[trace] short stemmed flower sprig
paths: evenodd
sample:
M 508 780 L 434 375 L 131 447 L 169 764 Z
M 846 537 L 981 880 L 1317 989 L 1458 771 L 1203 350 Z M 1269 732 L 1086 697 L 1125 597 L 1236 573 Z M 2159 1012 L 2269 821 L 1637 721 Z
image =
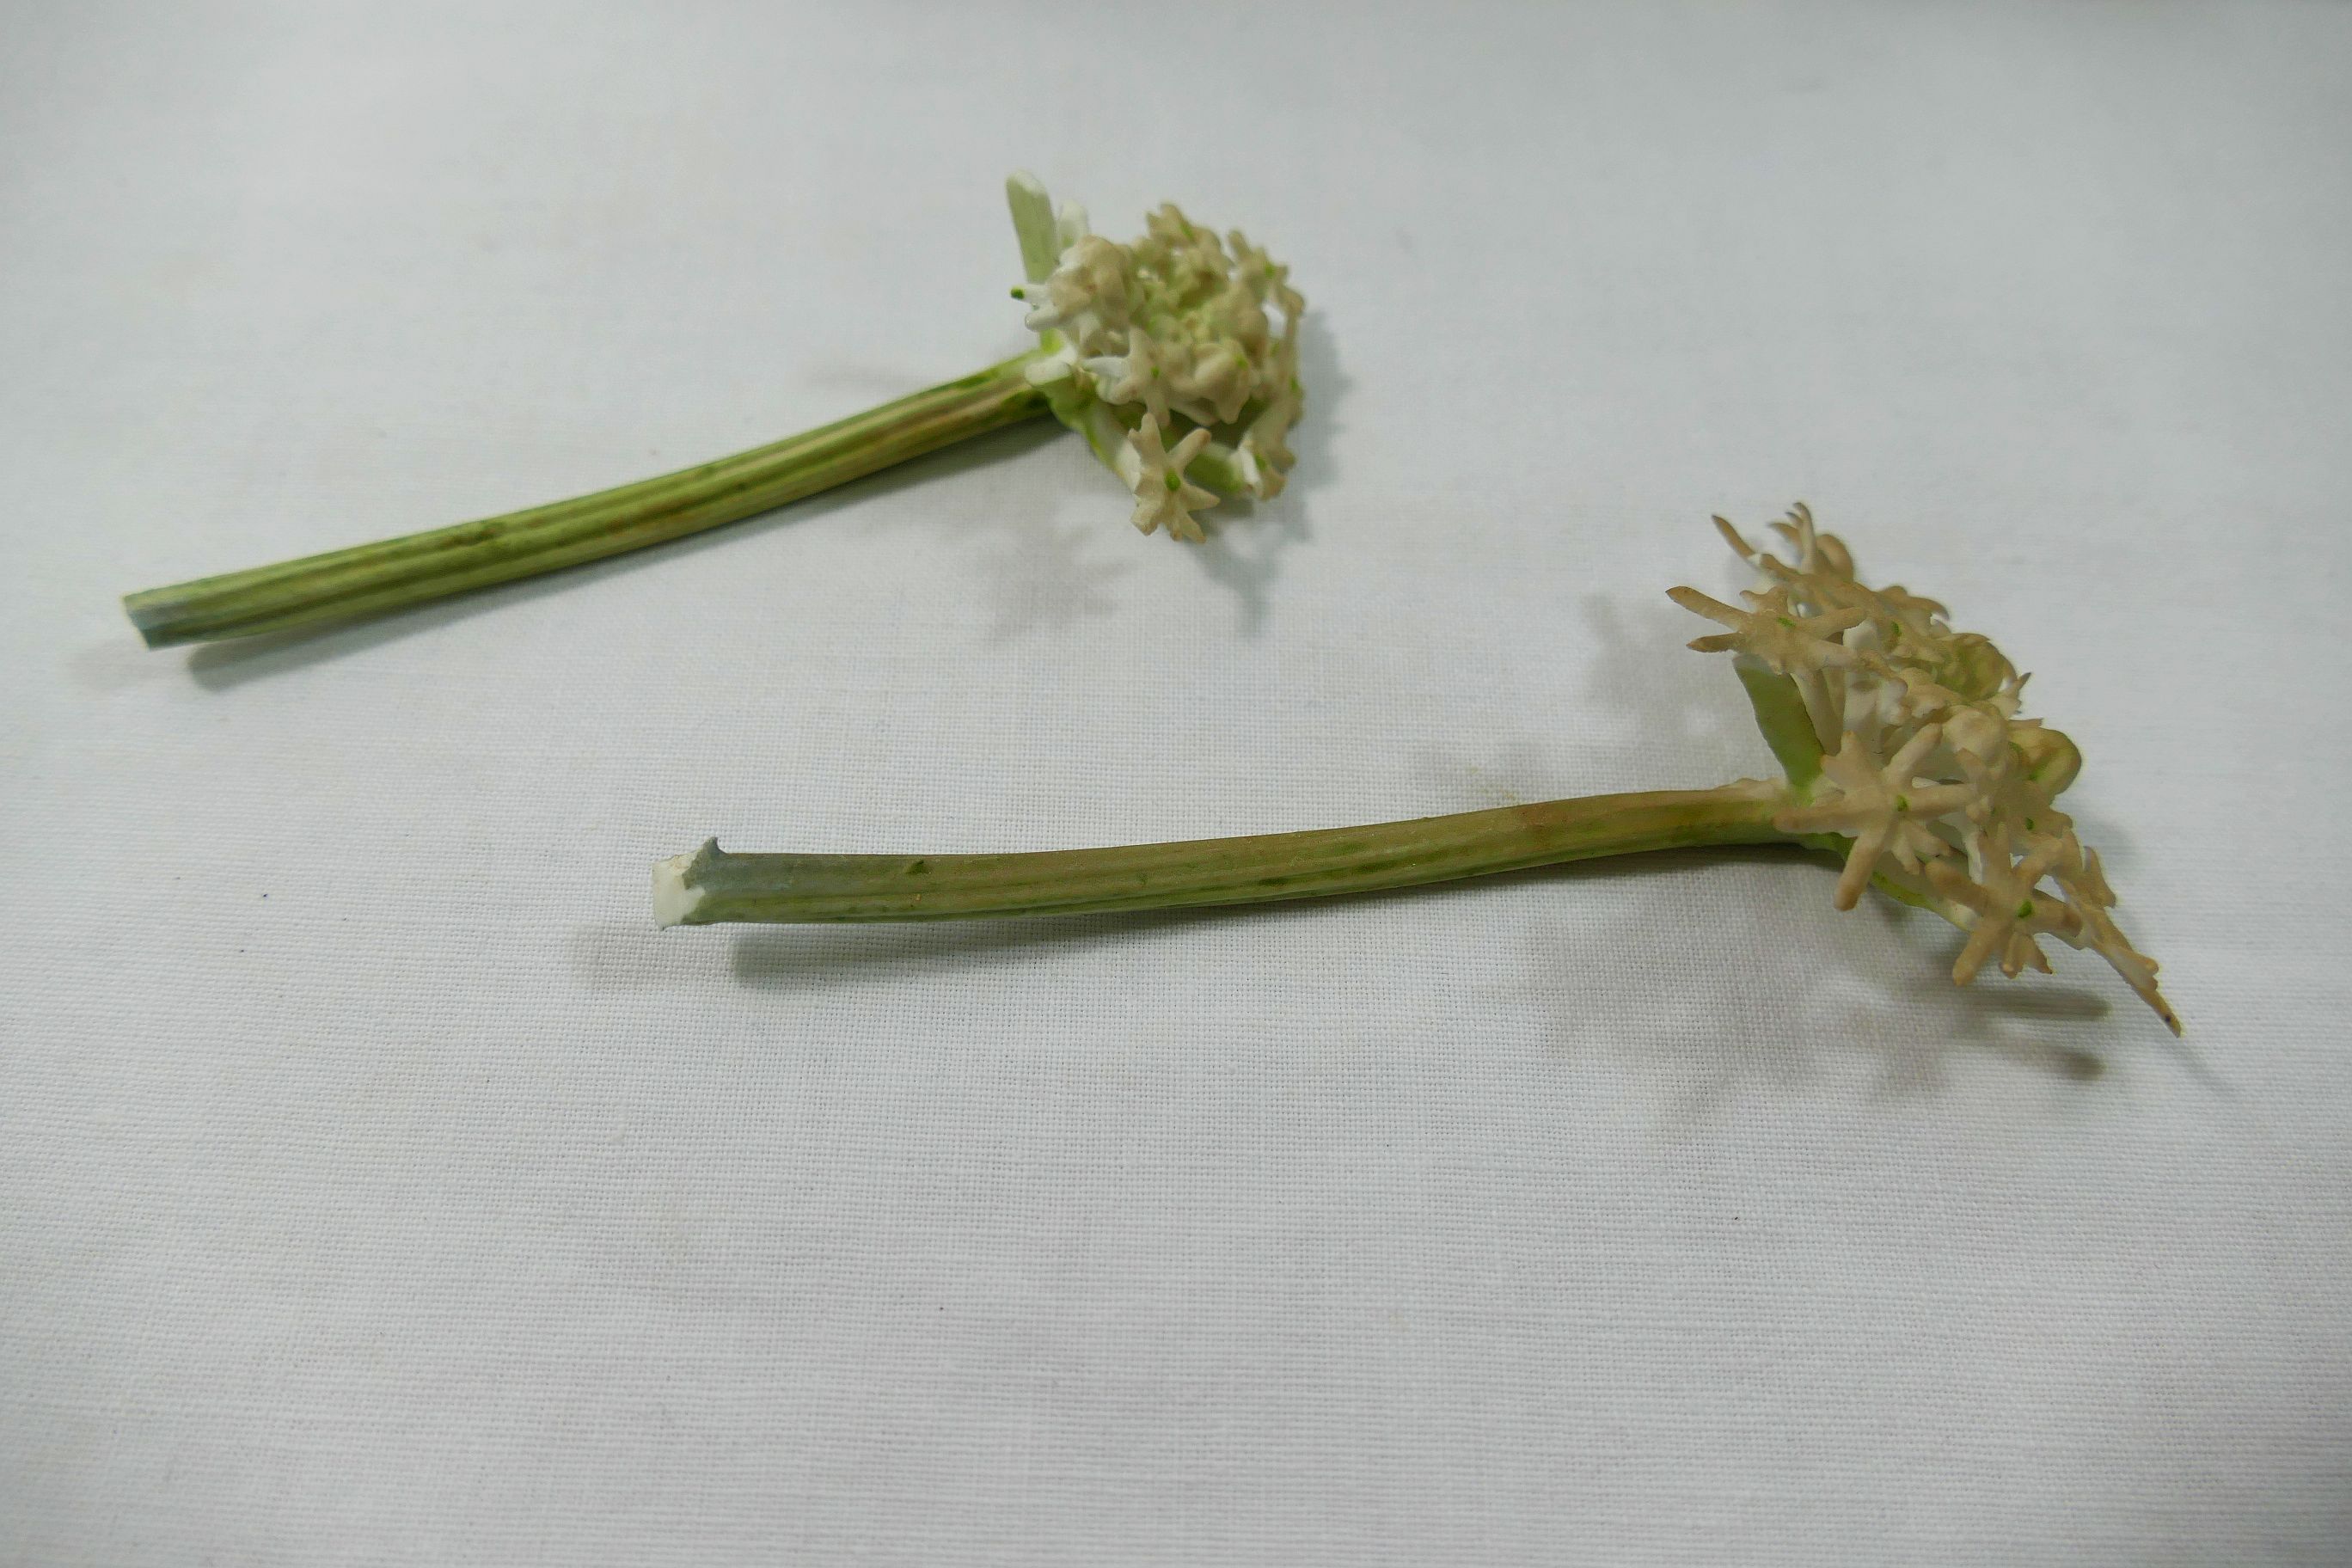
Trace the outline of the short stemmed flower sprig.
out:
M 900 921 L 1245 903 L 1411 886 L 1517 868 L 1664 848 L 1779 843 L 1827 850 L 1843 863 L 1832 902 L 1851 910 L 1867 886 L 1941 916 L 1967 934 L 1951 975 L 1964 985 L 1992 963 L 2007 975 L 2051 968 L 2040 938 L 2093 950 L 2178 1034 L 2179 1019 L 2156 985 L 2157 963 L 2134 948 L 2109 913 L 2117 902 L 2097 859 L 2054 802 L 2080 773 L 2081 754 L 2064 735 L 2019 713 L 2025 679 L 1987 637 L 1951 629 L 1942 605 L 1897 587 L 1873 588 L 1857 578 L 1849 552 L 1801 506 L 1775 527 L 1790 558 L 1759 551 L 1719 518 L 1717 526 L 1763 579 L 1738 607 L 1685 586 L 1669 590 L 1675 602 L 1727 628 L 1692 642 L 1698 650 L 1728 653 L 1785 782 L 1737 781 L 1710 790 L 1599 795 L 1365 826 L 1174 843 L 1015 854 L 900 855 L 728 854 L 713 842 L 655 866 L 655 913 L 660 924 Z M 1157 426 L 1148 409 L 1133 434 Z
M 1037 347 L 980 371 L 801 435 L 664 476 L 525 510 L 131 594 L 124 608 L 150 647 L 249 636 L 372 616 L 667 541 L 762 512 L 989 430 L 1051 412 L 1079 433 L 1135 495 L 1136 525 L 1191 541 L 1204 537 L 1196 515 L 1225 496 L 1274 497 L 1293 460 L 1283 438 L 1301 411 L 1296 342 L 1304 305 L 1282 268 L 1234 230 L 1226 245 L 1169 205 L 1151 216 L 1145 236 L 1124 247 L 1088 233 L 1083 210 L 1068 205 L 1056 213 L 1034 177 L 1016 174 L 1007 184 L 1026 277 L 1013 291 L 1041 339 Z

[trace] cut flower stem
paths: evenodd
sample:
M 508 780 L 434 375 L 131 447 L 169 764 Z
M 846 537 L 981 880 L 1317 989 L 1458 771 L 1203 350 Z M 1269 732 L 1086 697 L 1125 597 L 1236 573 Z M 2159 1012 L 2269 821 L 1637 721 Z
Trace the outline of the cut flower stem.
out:
M 1668 590 L 1676 604 L 1727 629 L 1695 639 L 1694 649 L 1727 653 L 1785 783 L 1738 780 L 1715 789 L 1600 795 L 1346 828 L 1101 848 L 1006 854 L 727 854 L 713 841 L 653 868 L 657 924 L 911 921 L 1228 905 L 1386 889 L 1656 849 L 1779 844 L 1826 851 L 1843 862 L 1832 905 L 1851 910 L 1866 888 L 1937 915 L 1968 934 L 1951 973 L 1964 985 L 1990 964 L 2009 976 L 2051 968 L 2042 938 L 2097 952 L 2174 1033 L 2181 1023 L 2157 984 L 2157 962 L 2135 948 L 2110 913 L 2119 899 L 2056 799 L 2079 776 L 2083 757 L 2066 735 L 2019 712 L 2026 679 L 1985 637 L 1951 628 L 1942 605 L 1894 584 L 1875 589 L 1856 577 L 1849 551 L 1801 505 L 1774 530 L 1793 551 L 1786 561 L 1753 547 L 1720 518 L 1717 528 L 1764 584 L 1734 606 L 1685 585 Z
M 1773 818 L 1799 798 L 1785 787 L 1745 781 L 1711 790 L 1606 795 L 1352 827 L 1097 848 L 1020 853 L 924 855 L 728 853 L 710 841 L 700 851 L 656 863 L 654 875 L 656 918 L 664 925 L 734 921 L 794 923 L 940 920 L 992 916 L 1066 914 L 1246 903 L 1389 889 L 1598 858 L 1677 847 L 1801 842 L 1773 827 Z
M 751 516 L 1007 424 L 1048 413 L 1078 434 L 1135 498 L 1134 525 L 1196 542 L 1206 536 L 1194 514 L 1238 494 L 1269 500 L 1280 492 L 1294 458 L 1285 440 L 1303 411 L 1297 351 L 1303 303 L 1286 268 L 1236 229 L 1222 239 L 1168 204 L 1149 216 L 1146 235 L 1124 247 L 1090 233 L 1082 207 L 1053 205 L 1033 176 L 1016 173 L 1006 184 L 1024 280 L 1011 290 L 1038 343 L 1029 353 L 815 430 L 665 476 L 520 511 L 132 594 L 122 604 L 150 647 L 282 631 L 372 616 L 672 540 Z
M 375 615 L 672 540 L 758 514 L 982 433 L 1049 412 L 1048 399 L 1024 374 L 1043 355 L 1035 351 L 805 433 L 660 477 L 490 518 L 130 595 L 122 603 L 149 647 L 247 636 Z

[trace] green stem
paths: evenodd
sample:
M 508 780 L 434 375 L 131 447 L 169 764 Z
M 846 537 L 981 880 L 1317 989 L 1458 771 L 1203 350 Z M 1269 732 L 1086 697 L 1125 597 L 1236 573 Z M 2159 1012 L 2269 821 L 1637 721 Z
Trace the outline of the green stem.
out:
M 892 855 L 729 854 L 710 841 L 698 853 L 657 863 L 654 872 L 656 916 L 661 925 L 751 921 L 779 923 L 933 920 L 999 915 L 1060 914 L 1255 902 L 1400 888 L 1539 866 L 1672 847 L 1793 842 L 1772 826 L 1772 816 L 1796 798 L 1780 786 L 1743 782 L 1711 790 L 1601 795 L 1357 827 L 1101 848 L 1005 854 Z
M 1750 655 L 1736 655 L 1733 667 L 1748 698 L 1761 732 L 1792 785 L 1801 794 L 1809 795 L 1822 770 L 1822 748 L 1802 695 L 1795 681 L 1774 671 Z
M 1033 352 L 814 430 L 667 475 L 496 517 L 130 595 L 122 603 L 149 647 L 232 637 L 374 615 L 654 544 L 757 514 L 972 436 L 1047 412 L 1046 401 L 1022 374 L 1039 355 Z

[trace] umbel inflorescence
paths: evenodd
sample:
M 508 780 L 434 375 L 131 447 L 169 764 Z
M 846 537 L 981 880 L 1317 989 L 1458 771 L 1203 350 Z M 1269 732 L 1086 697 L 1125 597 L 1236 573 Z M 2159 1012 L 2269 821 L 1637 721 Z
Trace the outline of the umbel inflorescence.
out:
M 2099 953 L 2176 1034 L 2179 1020 L 2156 985 L 2157 963 L 2133 947 L 2110 914 L 2117 900 L 2103 875 L 2096 851 L 2083 845 L 2055 799 L 2080 770 L 2080 753 L 2063 734 L 2019 714 L 2025 678 L 1985 637 L 1950 629 L 1943 605 L 1895 586 L 1875 590 L 1860 582 L 1843 542 L 1818 530 L 1802 504 L 1775 527 L 1792 560 L 1760 552 L 1720 517 L 1716 526 L 1764 580 L 1738 609 L 1686 586 L 1669 590 L 1674 602 L 1728 629 L 1691 642 L 1696 650 L 1733 652 L 1766 732 L 1801 798 L 1774 815 L 1774 826 L 1791 835 L 1837 837 L 1846 858 L 1833 901 L 1851 910 L 1867 883 L 1941 915 L 1969 933 L 1952 973 L 1965 985 L 1990 962 L 2008 975 L 2051 967 L 2037 940 L 2045 936 Z M 1775 700 L 1774 679 L 1794 689 L 1795 703 Z
M 1066 202 L 1056 211 L 1034 177 L 1021 173 L 1007 182 L 1027 279 L 1013 294 L 1030 307 L 1024 321 L 1039 333 L 1044 357 L 1027 368 L 1027 380 L 1045 393 L 1054 411 L 1135 494 L 1134 523 L 1146 534 L 1163 527 L 1175 538 L 1198 541 L 1203 533 L 1193 514 L 1236 492 L 1267 500 L 1280 492 L 1294 458 L 1285 440 L 1302 412 L 1297 353 L 1304 302 L 1280 266 L 1237 229 L 1223 238 L 1168 204 L 1148 216 L 1145 235 L 1124 246 L 1089 232 L 1084 209 Z

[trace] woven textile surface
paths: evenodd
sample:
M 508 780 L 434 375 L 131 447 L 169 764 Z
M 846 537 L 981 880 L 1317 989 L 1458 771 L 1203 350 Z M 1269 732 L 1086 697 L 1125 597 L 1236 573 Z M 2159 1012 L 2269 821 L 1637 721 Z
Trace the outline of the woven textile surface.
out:
M 2338 6 L 1237 6 L 75 5 L 0 4 L 0 1563 L 2330 1563 L 2352 1550 L 2352 942 L 2344 790 L 2352 416 L 2352 10 Z M 1071 847 L 1370 822 L 1618 789 L 1700 787 L 1772 768 L 1729 669 L 1662 591 L 1743 585 L 1708 514 L 1756 529 L 1801 498 L 1875 579 L 1932 595 L 2035 675 L 2027 697 L 2088 759 L 2068 803 L 2189 1027 L 2176 1044 L 2095 959 L 1955 989 L 1953 931 L 1875 898 L 1836 913 L 1832 863 L 1769 850 L 1691 855 L 1260 910 L 917 927 L 652 929 L 646 868 L 715 834 L 730 849 L 939 851 Z M 1134 532 L 1120 486 L 1050 421 L 1023 426 L 696 540 L 319 636 L 150 653 L 121 617 L 121 593 L 561 498 L 739 449 L 980 367 L 1025 345 L 1003 177 L 1024 166 L 1121 239 L 1161 200 L 1269 246 L 1310 301 L 1292 486 L 1193 546 Z

